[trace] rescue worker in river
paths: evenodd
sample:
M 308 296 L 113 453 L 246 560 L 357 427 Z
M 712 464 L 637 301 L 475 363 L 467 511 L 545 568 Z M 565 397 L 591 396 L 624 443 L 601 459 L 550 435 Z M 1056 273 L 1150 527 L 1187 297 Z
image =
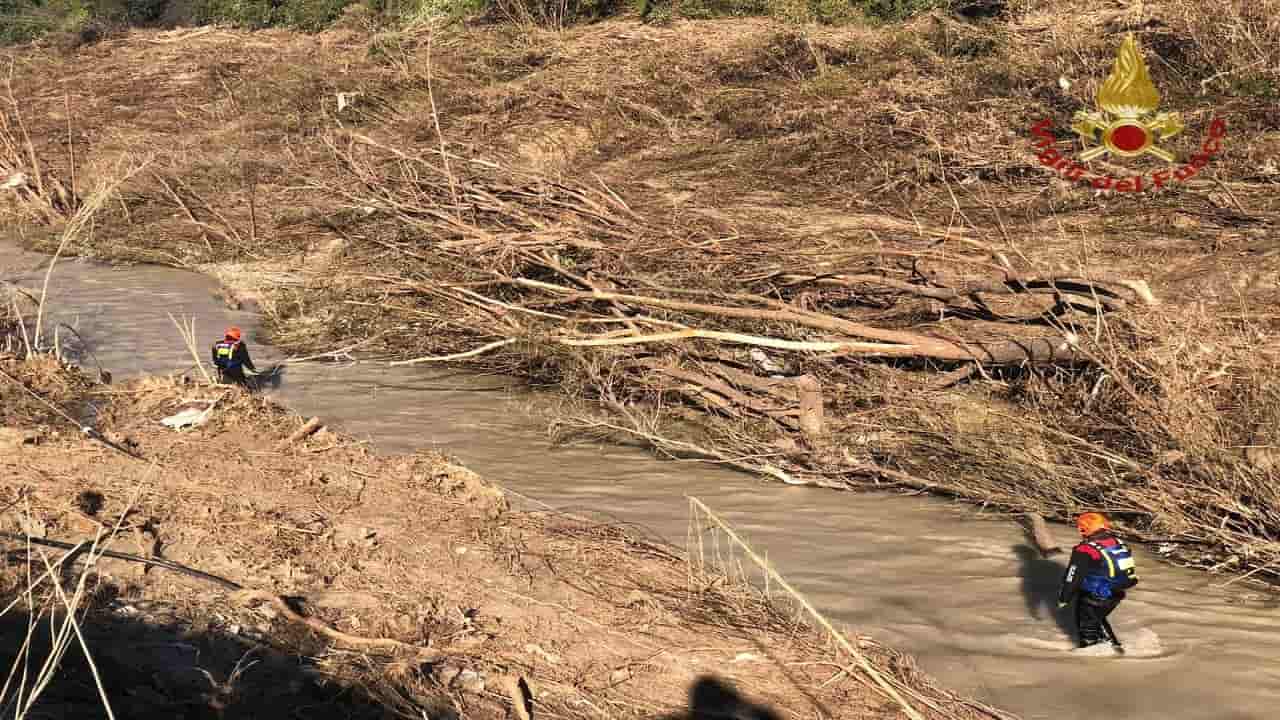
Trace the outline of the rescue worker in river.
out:
M 244 373 L 245 367 L 256 373 L 256 369 L 251 359 L 246 345 L 243 341 L 240 328 L 232 326 L 226 330 L 223 339 L 212 346 L 212 353 L 213 363 L 219 373 L 219 383 L 233 382 L 245 387 L 249 387 L 248 380 Z
M 1113 634 L 1107 618 L 1126 596 L 1126 591 L 1137 584 L 1138 578 L 1132 554 L 1126 545 L 1112 533 L 1108 519 L 1100 513 L 1090 512 L 1078 516 L 1077 527 L 1084 540 L 1073 548 L 1070 561 L 1064 574 L 1057 607 L 1064 608 L 1074 600 L 1076 604 L 1075 612 L 1080 648 L 1088 647 L 1109 639 L 1118 649 L 1120 644 Z

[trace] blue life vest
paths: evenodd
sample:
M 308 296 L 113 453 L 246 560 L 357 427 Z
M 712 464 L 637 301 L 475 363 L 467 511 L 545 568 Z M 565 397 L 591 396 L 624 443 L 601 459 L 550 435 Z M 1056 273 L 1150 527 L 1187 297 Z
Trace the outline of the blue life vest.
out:
M 1082 588 L 1091 595 L 1103 599 L 1110 599 L 1116 591 L 1126 590 L 1137 584 L 1138 580 L 1135 564 L 1131 551 L 1121 542 L 1117 540 L 1117 545 L 1106 547 L 1092 541 L 1087 544 L 1100 553 L 1106 569 L 1101 573 L 1087 575 L 1082 582 Z
M 240 344 L 238 341 L 231 341 L 223 340 L 214 345 L 214 363 L 216 367 L 225 370 L 234 369 L 240 367 L 242 363 L 235 357 L 238 348 Z

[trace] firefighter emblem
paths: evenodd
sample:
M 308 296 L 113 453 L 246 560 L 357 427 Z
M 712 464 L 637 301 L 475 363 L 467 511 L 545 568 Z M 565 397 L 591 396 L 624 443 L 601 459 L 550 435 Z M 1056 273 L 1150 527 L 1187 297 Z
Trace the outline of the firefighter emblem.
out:
M 1149 154 L 1171 163 L 1176 160 L 1176 154 L 1156 144 L 1178 135 L 1185 127 L 1179 113 L 1155 112 L 1159 106 L 1160 94 L 1152 81 L 1135 37 L 1130 32 L 1121 44 L 1111 72 L 1097 92 L 1096 101 L 1099 111 L 1076 111 L 1071 129 L 1082 138 L 1086 149 L 1078 156 L 1081 161 L 1089 161 L 1108 154 L 1119 157 L 1133 157 Z

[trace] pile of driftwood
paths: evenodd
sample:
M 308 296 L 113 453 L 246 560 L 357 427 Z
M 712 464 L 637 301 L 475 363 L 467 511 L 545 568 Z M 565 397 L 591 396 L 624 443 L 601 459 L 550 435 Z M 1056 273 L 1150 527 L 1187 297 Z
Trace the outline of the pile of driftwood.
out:
M 409 364 L 460 360 L 530 375 L 545 374 L 586 395 L 612 395 L 624 384 L 630 400 L 675 398 L 710 414 L 763 421 L 813 437 L 822 434 L 825 388 L 868 360 L 930 374 L 934 387 L 952 385 L 988 368 L 1091 362 L 1078 339 L 1099 316 L 1155 300 L 1143 282 L 1090 273 L 1054 275 L 1017 267 L 1003 254 L 970 237 L 940 238 L 925 233 L 847 233 L 815 247 L 813 238 L 744 237 L 705 219 L 665 225 L 637 211 L 600 180 L 591 185 L 560 182 L 437 148 L 410 152 L 355 133 L 333 137 L 328 144 L 339 172 L 315 180 L 340 210 L 322 223 L 352 241 L 346 272 L 325 281 L 352 311 L 366 308 L 364 331 L 400 326 L 383 340 Z
M 864 230 L 780 232 L 778 226 L 678 210 L 634 188 L 619 193 L 598 178 L 574 184 L 453 152 L 446 144 L 412 152 L 354 132 L 329 139 L 333 166 L 311 183 L 332 205 L 320 225 L 346 240 L 340 260 L 314 282 L 308 303 L 328 302 L 342 322 L 330 324 L 331 337 L 313 337 L 316 350 L 359 345 L 397 357 L 396 364 L 464 362 L 481 369 L 521 376 L 577 400 L 557 425 L 562 434 L 629 435 L 671 455 L 699 456 L 789 482 L 841 488 L 872 484 L 948 494 L 997 507 L 1065 519 L 1084 509 L 1106 507 L 1135 539 L 1177 538 L 1174 553 L 1190 563 L 1258 568 L 1260 578 L 1277 558 L 1274 474 L 1224 454 L 1239 433 L 1214 410 L 1223 403 L 1262 408 L 1276 390 L 1255 372 L 1228 386 L 1188 344 L 1160 341 L 1187 333 L 1171 316 L 1149 310 L 1158 301 L 1141 280 L 1033 261 L 967 233 L 876 216 Z M 956 386 L 976 378 L 985 381 L 968 393 Z

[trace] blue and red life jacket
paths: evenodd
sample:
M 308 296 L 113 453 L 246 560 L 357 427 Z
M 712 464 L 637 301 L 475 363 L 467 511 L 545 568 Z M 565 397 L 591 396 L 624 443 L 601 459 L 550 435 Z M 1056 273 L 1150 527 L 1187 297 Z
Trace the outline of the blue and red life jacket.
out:
M 1136 585 L 1138 581 L 1133 555 L 1124 543 L 1115 538 L 1105 538 L 1099 541 L 1087 541 L 1084 545 L 1093 550 L 1091 555 L 1096 554 L 1102 562 L 1102 568 L 1085 576 L 1081 583 L 1082 589 L 1089 594 L 1102 599 L 1110 599 L 1118 591 L 1126 590 Z
M 214 363 L 217 368 L 224 370 L 236 369 L 242 365 L 241 361 L 236 357 L 236 352 L 241 342 L 225 339 L 214 345 Z

